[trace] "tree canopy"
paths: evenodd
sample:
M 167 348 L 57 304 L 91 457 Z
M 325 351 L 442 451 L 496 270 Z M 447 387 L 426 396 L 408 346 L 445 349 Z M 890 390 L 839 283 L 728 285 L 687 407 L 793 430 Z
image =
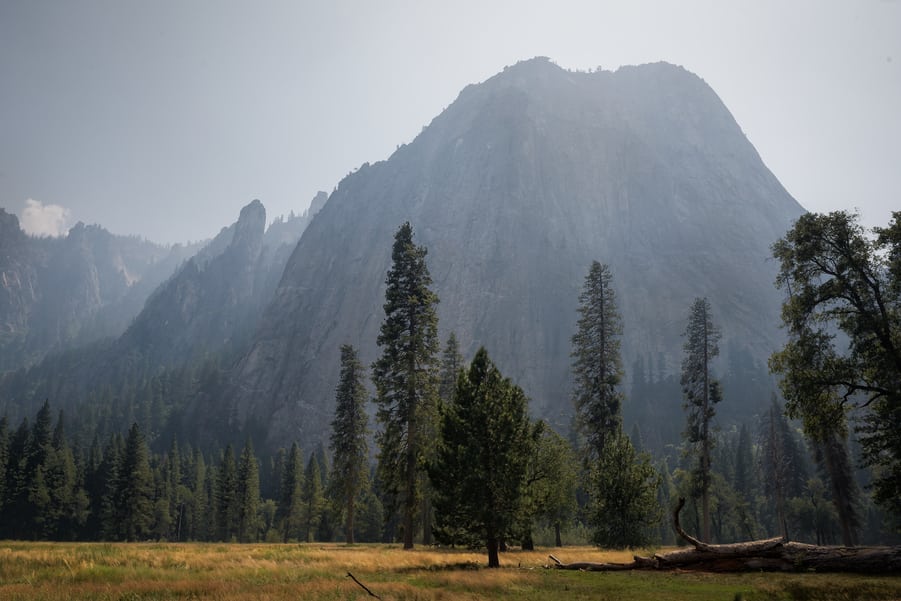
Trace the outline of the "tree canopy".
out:
M 429 445 L 434 444 L 434 437 L 430 437 L 437 414 L 438 376 L 437 296 L 430 290 L 431 278 L 425 260 L 427 249 L 414 244 L 412 227 L 407 221 L 396 232 L 392 253 L 392 266 L 387 275 L 385 315 L 377 341 L 382 353 L 372 366 L 372 380 L 376 388 L 377 420 L 382 427 L 376 436 L 379 451 L 378 473 L 393 508 L 401 508 L 404 548 L 413 548 L 414 518 L 420 498 L 424 456 Z
M 790 416 L 802 418 L 806 432 L 815 440 L 826 441 L 847 431 L 847 412 L 858 408 L 865 461 L 875 468 L 875 499 L 901 518 L 901 212 L 895 212 L 887 228 L 874 228 L 872 237 L 857 222 L 857 216 L 843 211 L 824 214 L 809 213 L 800 217 L 786 236 L 775 244 L 772 252 L 781 265 L 776 284 L 786 292 L 781 317 L 790 337 L 784 348 L 769 359 L 772 370 L 782 376 L 780 384 Z
M 490 567 L 499 567 L 498 551 L 500 542 L 512 532 L 520 506 L 520 499 L 530 453 L 534 446 L 526 396 L 520 388 L 503 377 L 482 347 L 476 354 L 467 372 L 460 373 L 453 402 L 442 408 L 441 435 L 435 461 L 430 465 L 429 473 L 436 495 L 434 505 L 439 530 L 448 526 L 461 529 L 487 548 Z
M 578 427 L 586 442 L 586 459 L 591 460 L 601 457 L 607 439 L 615 434 L 621 423 L 622 394 L 619 388 L 623 373 L 620 351 L 620 339 L 622 335 L 622 321 L 617 309 L 615 294 L 612 284 L 612 274 L 608 266 L 595 261 L 591 265 L 579 298 L 579 318 L 576 332 L 572 339 L 573 372 L 575 377 L 573 395 L 577 416 Z
M 692 479 L 695 491 L 702 501 L 702 539 L 710 542 L 710 518 L 709 495 L 711 484 L 711 455 L 714 439 L 710 430 L 710 425 L 715 413 L 714 405 L 723 399 L 720 383 L 710 375 L 710 363 L 719 354 L 718 342 L 722 334 L 712 321 L 711 308 L 707 298 L 698 298 L 692 303 L 688 322 L 684 334 L 685 338 L 681 380 L 685 408 L 688 414 L 685 438 L 692 456 L 698 459 L 692 471 Z
M 344 513 L 346 542 L 352 544 L 354 540 L 354 522 L 356 501 L 362 489 L 367 475 L 368 445 L 366 439 L 368 419 L 365 411 L 366 391 L 363 381 L 364 371 L 353 345 L 341 345 L 341 368 L 339 382 L 336 388 L 336 403 L 329 448 L 333 455 L 333 465 L 329 480 L 329 495 L 340 511 Z

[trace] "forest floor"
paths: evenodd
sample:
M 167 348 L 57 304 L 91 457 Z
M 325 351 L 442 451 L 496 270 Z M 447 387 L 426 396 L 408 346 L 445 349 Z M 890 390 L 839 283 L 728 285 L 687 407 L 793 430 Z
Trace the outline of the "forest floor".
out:
M 631 553 L 600 551 L 591 547 L 570 547 L 501 553 L 501 569 L 487 570 L 485 554 L 461 550 L 418 549 L 405 552 L 395 545 L 287 544 L 47 543 L 0 542 L 0 599 L 7 601 L 80 601 L 205 600 L 228 601 L 370 600 L 375 599 L 346 575 L 350 572 L 382 600 L 446 601 L 491 599 L 528 600 L 733 600 L 807 599 L 818 600 L 901 599 L 901 575 L 867 576 L 846 574 L 780 573 L 717 574 L 685 572 L 630 572 L 598 573 L 545 569 L 549 552 L 564 561 L 629 562 Z

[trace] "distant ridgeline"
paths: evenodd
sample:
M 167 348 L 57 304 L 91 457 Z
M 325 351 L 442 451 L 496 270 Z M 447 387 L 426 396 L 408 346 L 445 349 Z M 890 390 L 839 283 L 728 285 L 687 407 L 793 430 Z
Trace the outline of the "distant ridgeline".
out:
M 222 388 L 223 370 L 245 347 L 263 307 L 274 291 L 285 264 L 305 227 L 327 198 L 321 192 L 304 214 L 274 221 L 267 230 L 265 208 L 256 200 L 243 208 L 237 222 L 224 229 L 211 241 L 178 261 L 161 262 L 155 269 L 169 268 L 154 291 L 141 282 L 133 283 L 126 294 L 139 299 L 141 305 L 120 328 L 81 346 L 58 343 L 58 348 L 33 365 L 6 373 L 0 382 L 0 413 L 16 419 L 33 413 L 45 399 L 69 413 L 69 429 L 85 445 L 97 435 L 104 437 L 115 432 L 124 432 L 132 422 L 140 422 L 154 443 L 159 438 L 205 441 L 212 446 L 227 438 L 227 421 L 218 426 L 215 418 L 228 419 L 213 403 Z M 82 230 L 110 236 L 98 228 L 75 227 L 65 239 L 33 239 L 22 234 L 17 238 L 21 256 L 32 257 L 40 244 L 71 245 Z M 70 270 L 66 282 L 53 282 L 52 293 L 68 299 L 67 290 L 96 283 L 97 266 L 88 261 L 85 273 Z M 12 265 L 27 273 L 31 265 L 22 259 Z M 4 357 L 12 354 L 14 339 L 4 342 Z M 190 424 L 195 418 L 209 425 L 200 430 Z M 198 410 L 206 412 L 207 417 L 195 415 Z

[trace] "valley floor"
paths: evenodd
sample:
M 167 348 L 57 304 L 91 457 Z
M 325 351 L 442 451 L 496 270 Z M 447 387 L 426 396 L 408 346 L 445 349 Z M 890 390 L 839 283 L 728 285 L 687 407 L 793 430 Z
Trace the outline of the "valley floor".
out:
M 466 551 L 419 549 L 407 553 L 395 545 L 273 544 L 31 543 L 0 541 L 0 599 L 7 601 L 71 601 L 211 600 L 222 601 L 353 600 L 374 599 L 346 575 L 349 571 L 383 600 L 445 601 L 486 599 L 535 600 L 553 599 L 658 600 L 721 600 L 815 599 L 820 600 L 901 599 L 901 575 L 867 576 L 836 574 L 721 574 L 628 572 L 614 573 L 586 573 L 544 569 L 549 552 L 565 561 L 630 561 L 630 553 L 600 551 L 590 547 L 573 547 L 501 554 L 502 569 L 487 570 L 485 554 Z

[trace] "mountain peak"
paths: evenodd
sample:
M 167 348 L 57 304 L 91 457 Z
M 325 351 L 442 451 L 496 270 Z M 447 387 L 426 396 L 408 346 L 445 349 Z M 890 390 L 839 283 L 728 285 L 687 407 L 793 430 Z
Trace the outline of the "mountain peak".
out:
M 520 62 L 480 84 L 470 86 L 415 139 L 382 163 L 356 171 L 341 182 L 298 243 L 252 345 L 238 365 L 231 398 L 238 421 L 253 416 L 270 424 L 270 442 L 279 443 L 298 438 L 310 445 L 321 439 L 333 410 L 328 401 L 336 378 L 340 344 L 357 343 L 363 361 L 374 359 L 392 235 L 404 220 L 414 224 L 418 243 L 427 247 L 443 332 L 456 332 L 464 354 L 485 344 L 501 367 L 530 394 L 537 415 L 551 416 L 569 413 L 569 343 L 575 322 L 578 292 L 589 264 L 595 259 L 610 264 L 623 305 L 625 362 L 653 353 L 670 366 L 679 364 L 685 313 L 694 296 L 709 296 L 728 333 L 723 346 L 734 345 L 762 362 L 778 338 L 778 296 L 768 249 L 802 210 L 767 169 L 720 99 L 701 79 L 678 66 L 663 63 L 588 73 L 570 72 L 541 57 Z
M 257 199 L 251 202 L 241 209 L 239 217 L 236 223 L 235 231 L 232 246 L 250 246 L 258 252 L 266 227 L 266 210 L 262 203 Z

